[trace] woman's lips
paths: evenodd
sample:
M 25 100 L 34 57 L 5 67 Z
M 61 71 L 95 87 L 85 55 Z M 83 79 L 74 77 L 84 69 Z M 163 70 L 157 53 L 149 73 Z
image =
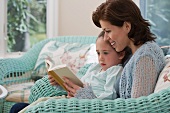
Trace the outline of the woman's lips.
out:
M 115 43 L 116 42 L 111 42 L 112 47 Z

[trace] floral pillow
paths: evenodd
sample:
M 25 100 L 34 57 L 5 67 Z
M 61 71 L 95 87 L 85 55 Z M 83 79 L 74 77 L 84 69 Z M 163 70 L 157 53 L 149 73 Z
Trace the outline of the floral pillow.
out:
M 96 47 L 95 44 L 89 44 L 71 43 L 66 43 L 55 41 L 50 41 L 44 46 L 40 53 L 33 71 L 32 75 L 32 79 L 35 80 L 36 80 L 43 77 L 43 76 L 47 74 L 46 71 L 45 62 L 44 62 L 47 57 L 51 57 L 53 61 L 56 61 L 55 64 L 67 64 L 74 73 L 77 73 L 80 68 L 86 64 L 91 63 L 98 62 L 97 57 L 97 55 L 95 47 Z
M 168 55 L 164 58 L 166 58 L 166 65 L 163 69 L 159 76 L 156 86 L 154 92 L 155 93 L 167 88 L 170 87 L 170 55 Z

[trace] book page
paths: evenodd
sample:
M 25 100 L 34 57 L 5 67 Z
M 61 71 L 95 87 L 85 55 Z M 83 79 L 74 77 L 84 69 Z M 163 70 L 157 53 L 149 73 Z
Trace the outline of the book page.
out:
M 66 77 L 75 84 L 81 87 L 83 87 L 83 83 L 81 81 L 75 74 L 66 64 L 56 65 L 55 64 L 51 59 L 52 58 L 49 58 L 45 60 L 45 62 L 48 72 L 49 75 L 53 76 L 53 77 L 58 84 L 66 90 L 67 90 L 64 85 L 63 86 L 64 81 L 63 77 L 65 76 Z
M 81 81 L 69 68 L 69 66 L 68 68 L 66 64 L 64 64 L 60 66 L 57 66 L 56 70 L 55 68 L 54 71 L 62 80 L 64 76 L 70 79 L 70 81 L 71 81 L 77 85 L 81 87 L 83 87 L 83 83 Z
M 53 70 L 56 66 L 61 65 L 62 65 L 60 58 L 56 57 L 54 57 L 52 58 L 48 56 L 45 60 L 45 64 L 48 70 L 48 71 Z

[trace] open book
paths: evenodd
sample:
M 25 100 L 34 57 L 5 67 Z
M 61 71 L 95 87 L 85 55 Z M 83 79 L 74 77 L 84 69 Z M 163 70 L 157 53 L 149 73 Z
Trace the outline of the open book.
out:
M 83 84 L 79 78 L 72 72 L 73 71 L 68 68 L 66 64 L 55 65 L 54 61 L 50 58 L 48 57 L 45 61 L 47 69 L 49 75 L 51 75 L 60 86 L 67 91 L 67 90 L 63 83 L 64 83 L 64 81 L 62 77 L 64 76 L 68 78 L 69 78 L 70 82 L 71 81 L 77 85 L 81 87 L 83 87 Z

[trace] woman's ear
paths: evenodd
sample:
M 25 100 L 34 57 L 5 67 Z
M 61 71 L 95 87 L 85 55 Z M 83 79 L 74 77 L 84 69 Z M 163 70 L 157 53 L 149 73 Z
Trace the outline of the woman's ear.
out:
M 125 51 L 123 51 L 119 53 L 119 59 L 122 60 L 125 56 Z
M 124 26 L 127 32 L 129 33 L 131 29 L 131 23 L 130 22 L 126 22 L 125 20 L 124 25 Z

